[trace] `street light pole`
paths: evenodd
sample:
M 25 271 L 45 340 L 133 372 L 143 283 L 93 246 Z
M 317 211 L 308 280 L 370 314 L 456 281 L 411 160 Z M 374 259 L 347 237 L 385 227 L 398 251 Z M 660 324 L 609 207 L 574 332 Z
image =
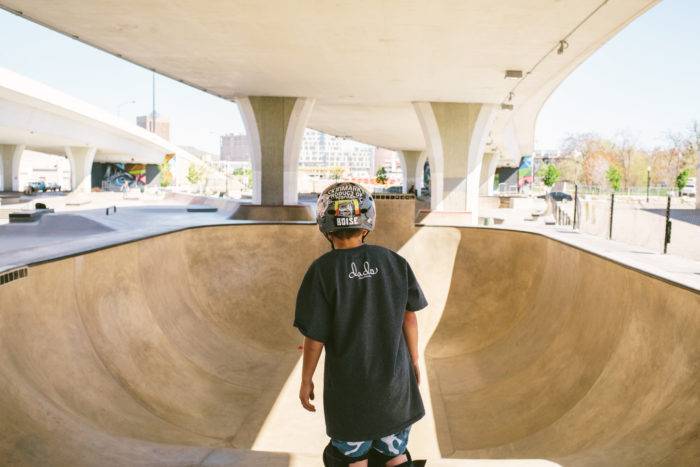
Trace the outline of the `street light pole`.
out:
M 117 115 L 119 118 L 120 114 L 121 108 L 126 105 L 133 104 L 137 103 L 136 102 L 135 100 L 131 100 L 122 103 L 117 106 Z
M 647 168 L 647 185 L 646 200 L 647 204 L 649 202 L 650 184 L 650 174 L 651 168 L 649 165 Z

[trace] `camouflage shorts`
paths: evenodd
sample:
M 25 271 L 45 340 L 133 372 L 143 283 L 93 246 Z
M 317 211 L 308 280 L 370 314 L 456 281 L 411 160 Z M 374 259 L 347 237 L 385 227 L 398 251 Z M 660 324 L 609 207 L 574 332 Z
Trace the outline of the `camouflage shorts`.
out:
M 331 444 L 339 451 L 346 456 L 351 457 L 364 457 L 372 447 L 387 457 L 394 457 L 403 454 L 406 450 L 410 428 L 410 426 L 400 432 L 388 436 L 373 440 L 361 441 L 343 441 L 335 439 L 331 439 Z

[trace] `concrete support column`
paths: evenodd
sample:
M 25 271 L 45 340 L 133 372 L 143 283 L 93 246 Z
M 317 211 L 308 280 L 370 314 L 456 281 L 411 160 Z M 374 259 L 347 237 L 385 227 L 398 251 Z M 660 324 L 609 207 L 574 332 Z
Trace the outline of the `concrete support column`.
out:
M 416 164 L 415 181 L 416 179 L 416 190 L 419 195 L 424 187 L 424 170 L 425 164 L 428 158 L 428 151 L 426 150 L 421 152 L 420 156 Z
M 423 102 L 414 104 L 429 150 L 429 157 L 431 169 L 431 209 L 438 211 L 470 212 L 473 224 L 478 222 L 478 213 L 479 191 L 482 160 L 488 134 L 491 128 L 496 112 L 496 105 L 473 103 L 463 103 Z
M 91 187 L 92 165 L 96 154 L 97 148 L 93 147 L 67 147 L 65 149 L 66 156 L 70 162 L 71 172 L 71 188 L 73 192 L 80 193 L 90 193 Z
M 19 174 L 21 158 L 25 148 L 25 145 L 0 145 L 0 170 L 1 174 L 0 179 L 0 191 L 20 191 L 21 187 L 19 185 Z
M 494 196 L 494 179 L 499 157 L 493 153 L 485 153 L 483 159 L 481 175 L 480 192 L 480 196 Z
M 289 97 L 252 96 L 236 99 L 245 125 L 250 147 L 253 175 L 253 204 L 276 206 L 285 204 L 292 205 L 298 203 L 297 185 L 298 163 L 304 131 L 314 103 L 313 99 Z
M 412 151 L 406 150 L 404 151 L 399 151 L 398 153 L 401 159 L 402 170 L 403 174 L 403 192 L 408 193 L 409 189 L 413 186 L 417 192 L 418 188 L 416 178 L 418 162 L 421 157 L 421 151 Z
M 695 196 L 696 202 L 696 209 L 700 211 L 700 188 L 698 188 L 698 181 L 700 178 L 700 154 L 698 154 L 698 164 L 696 168 L 696 189 L 695 187 L 696 192 Z

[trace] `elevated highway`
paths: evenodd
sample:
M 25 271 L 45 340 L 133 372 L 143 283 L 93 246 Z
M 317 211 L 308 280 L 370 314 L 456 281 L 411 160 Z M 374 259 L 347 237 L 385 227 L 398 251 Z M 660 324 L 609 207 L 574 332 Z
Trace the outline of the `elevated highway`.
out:
M 70 160 L 72 176 L 72 190 L 80 192 L 89 192 L 92 162 L 161 164 L 167 154 L 172 154 L 185 169 L 190 162 L 201 163 L 198 159 L 177 146 L 144 129 L 129 123 L 91 105 L 6 69 L 0 68 L 0 174 L 0 191 L 20 191 L 23 187 L 19 187 L 19 170 L 22 153 L 25 149 L 66 156 Z

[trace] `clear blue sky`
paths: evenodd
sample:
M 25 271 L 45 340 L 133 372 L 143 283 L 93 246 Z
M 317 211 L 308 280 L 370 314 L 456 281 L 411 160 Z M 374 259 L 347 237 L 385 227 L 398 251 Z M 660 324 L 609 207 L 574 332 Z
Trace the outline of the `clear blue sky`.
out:
M 648 147 L 660 144 L 666 131 L 683 131 L 695 119 L 700 120 L 700 0 L 664 0 L 636 20 L 596 52 L 567 78 L 552 95 L 543 108 L 538 118 L 535 144 L 538 149 L 555 148 L 568 133 L 594 132 L 613 138 L 617 132 L 627 132 L 637 138 L 641 144 Z
M 569 133 L 594 132 L 611 137 L 622 131 L 632 134 L 645 146 L 659 144 L 665 132 L 684 130 L 694 118 L 700 120 L 700 0 L 663 0 L 660 4 L 631 24 L 578 68 L 553 94 L 542 110 L 537 124 L 536 148 L 555 148 Z M 116 114 L 119 104 L 135 100 L 135 104 L 121 106 L 121 116 L 133 122 L 136 116 L 151 110 L 151 72 L 0 10 L 0 65 L 77 97 Z M 177 144 L 195 146 L 218 154 L 218 138 L 223 133 L 244 131 L 237 108 L 234 104 L 206 94 L 161 76 L 157 76 L 157 110 L 171 119 L 173 141 Z

